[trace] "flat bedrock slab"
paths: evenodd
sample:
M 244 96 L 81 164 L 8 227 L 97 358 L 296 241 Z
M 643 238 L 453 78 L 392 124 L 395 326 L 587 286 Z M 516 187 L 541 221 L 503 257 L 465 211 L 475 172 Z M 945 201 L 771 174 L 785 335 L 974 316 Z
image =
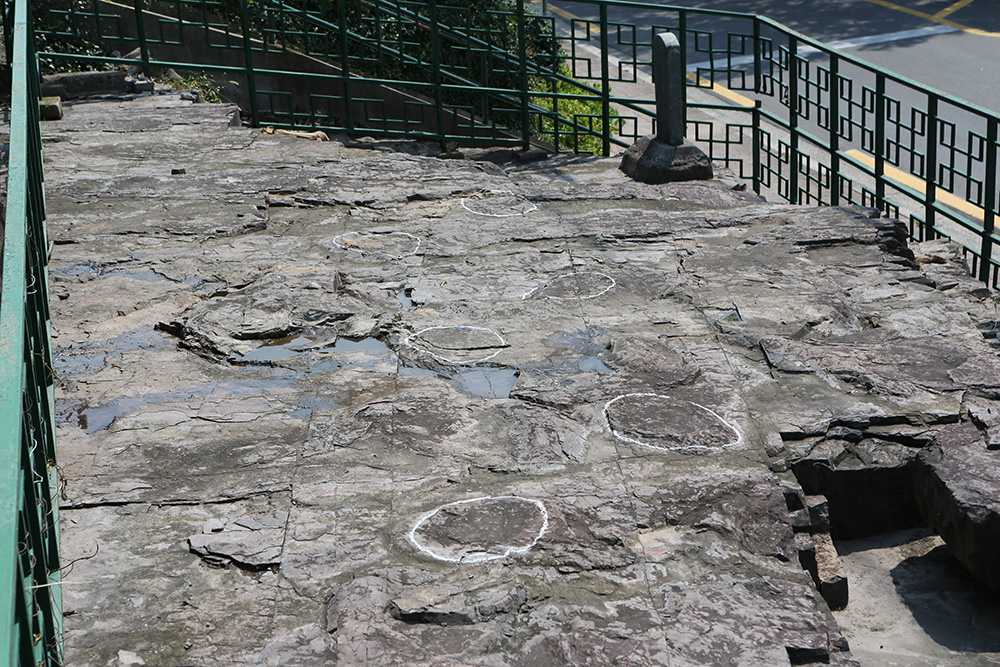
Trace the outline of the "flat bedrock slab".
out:
M 697 180 L 709 180 L 713 178 L 711 161 L 703 151 L 686 138 L 683 144 L 676 146 L 665 143 L 657 139 L 652 134 L 641 138 L 626 151 L 622 159 L 620 169 L 628 176 L 643 183 L 652 184 Z
M 995 592 L 1000 592 L 1000 451 L 988 449 L 981 432 L 972 424 L 967 423 L 946 428 L 939 432 L 933 444 L 923 450 L 917 458 L 916 477 L 917 502 L 928 524 L 941 535 L 957 559 L 973 574 Z
M 860 210 L 769 205 L 718 180 L 652 186 L 621 175 L 618 160 L 560 156 L 530 167 L 368 151 L 228 126 L 234 110 L 161 95 L 70 105 L 65 119 L 46 124 L 53 300 L 66 560 L 81 558 L 67 576 L 67 653 L 72 664 L 109 664 L 121 650 L 150 664 L 725 665 L 849 664 L 847 648 L 800 564 L 809 551 L 829 586 L 842 586 L 835 550 L 812 544 L 816 532 L 879 531 L 918 514 L 910 478 L 913 458 L 947 425 L 968 418 L 984 433 L 996 433 L 996 351 L 983 338 L 998 319 L 995 304 L 956 276 L 964 268 L 932 247 L 910 254 L 903 225 Z

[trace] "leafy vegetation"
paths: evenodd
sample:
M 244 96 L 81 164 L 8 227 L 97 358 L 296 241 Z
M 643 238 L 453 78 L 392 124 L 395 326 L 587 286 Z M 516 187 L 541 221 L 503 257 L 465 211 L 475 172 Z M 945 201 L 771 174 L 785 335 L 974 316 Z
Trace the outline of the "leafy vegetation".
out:
M 216 16 L 208 18 L 214 26 L 229 25 L 233 34 L 240 34 L 244 19 L 249 24 L 251 36 L 273 47 L 293 49 L 340 66 L 346 56 L 352 72 L 380 79 L 453 85 L 437 93 L 446 107 L 464 109 L 483 120 L 504 127 L 520 127 L 519 107 L 524 76 L 522 65 L 532 72 L 527 81 L 530 91 L 574 95 L 572 99 L 533 95 L 532 134 L 539 138 L 579 152 L 593 152 L 601 149 L 601 101 L 581 84 L 575 84 L 564 61 L 552 18 L 524 11 L 522 54 L 518 0 L 438 0 L 433 5 L 425 0 L 246 0 L 209 0 L 205 3 Z M 38 16 L 40 50 L 95 56 L 111 55 L 97 30 L 91 0 L 50 0 L 42 4 Z M 201 3 L 147 1 L 148 9 L 200 23 L 206 20 Z M 183 85 L 202 90 L 205 99 L 218 99 L 218 89 L 207 76 L 198 75 Z M 70 67 L 93 69 L 92 63 L 79 60 Z M 441 28 L 434 32 L 429 25 L 433 17 Z M 544 75 L 545 71 L 561 73 L 562 79 Z M 424 95 L 435 95 L 426 88 L 418 88 Z M 49 60 L 44 64 L 49 71 L 55 66 Z M 58 61 L 59 68 L 66 69 L 66 61 Z

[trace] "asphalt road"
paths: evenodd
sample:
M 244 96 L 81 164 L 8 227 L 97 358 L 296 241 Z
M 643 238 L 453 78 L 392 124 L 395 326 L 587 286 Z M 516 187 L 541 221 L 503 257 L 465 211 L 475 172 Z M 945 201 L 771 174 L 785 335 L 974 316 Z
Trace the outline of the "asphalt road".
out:
M 684 7 L 761 14 L 825 44 L 843 43 L 841 50 L 951 95 L 1000 112 L 1000 0 L 899 0 L 895 3 L 884 0 L 807 0 L 796 2 L 781 0 L 691 0 Z M 662 23 L 666 17 L 660 6 L 672 4 L 667 2 L 646 2 L 647 9 L 635 7 L 611 7 L 608 15 L 610 21 L 646 26 Z M 598 18 L 595 5 L 565 0 L 547 2 L 551 13 L 564 23 L 567 14 L 592 19 Z M 707 30 L 712 23 L 724 28 L 727 21 L 706 19 L 703 24 Z M 913 36 L 914 30 L 922 30 L 924 34 Z

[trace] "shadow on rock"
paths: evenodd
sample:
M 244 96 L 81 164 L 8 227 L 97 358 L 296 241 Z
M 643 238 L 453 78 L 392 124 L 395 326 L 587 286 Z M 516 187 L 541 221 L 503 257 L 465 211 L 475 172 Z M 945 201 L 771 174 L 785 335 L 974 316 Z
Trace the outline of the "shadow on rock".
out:
M 960 565 L 946 545 L 941 545 L 922 555 L 907 558 L 891 570 L 894 585 L 916 621 L 931 639 L 953 651 L 983 653 L 1000 651 L 1000 602 Z

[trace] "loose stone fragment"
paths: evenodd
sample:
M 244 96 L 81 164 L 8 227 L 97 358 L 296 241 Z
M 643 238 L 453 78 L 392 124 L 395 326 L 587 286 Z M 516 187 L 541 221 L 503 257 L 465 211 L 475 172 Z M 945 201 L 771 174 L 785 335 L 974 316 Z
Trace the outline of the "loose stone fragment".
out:
M 189 538 L 190 549 L 201 556 L 207 561 L 214 564 L 224 564 L 228 562 L 252 569 L 259 569 L 280 563 L 285 534 L 285 528 L 289 514 L 283 510 L 269 514 L 244 516 L 225 522 L 218 520 L 208 521 L 202 533 Z
M 815 547 L 815 552 L 818 586 L 820 593 L 831 609 L 835 611 L 843 609 L 848 605 L 848 579 L 839 561 L 837 551 L 829 534 L 824 532 L 814 533 L 812 537 Z

